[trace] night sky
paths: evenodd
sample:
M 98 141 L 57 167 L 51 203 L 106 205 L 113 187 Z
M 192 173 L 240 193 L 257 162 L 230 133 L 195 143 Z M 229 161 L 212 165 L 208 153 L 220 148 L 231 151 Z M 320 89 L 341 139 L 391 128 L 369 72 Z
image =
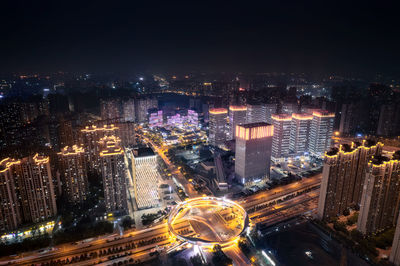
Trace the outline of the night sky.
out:
M 284 71 L 349 74 L 372 73 L 398 74 L 400 67 L 400 20 L 395 1 L 287 1 L 217 1 L 183 1 L 171 3 L 167 1 L 68 1 L 14 1 L 0 2 L 0 72 L 21 71 L 128 71 L 135 70 L 169 72 L 206 71 Z

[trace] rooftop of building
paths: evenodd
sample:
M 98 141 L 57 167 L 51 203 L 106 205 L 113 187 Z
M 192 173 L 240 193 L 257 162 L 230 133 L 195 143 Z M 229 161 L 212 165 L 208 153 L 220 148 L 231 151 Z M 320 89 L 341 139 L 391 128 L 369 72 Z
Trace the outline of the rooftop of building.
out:
M 379 165 L 385 162 L 390 161 L 390 158 L 389 158 L 385 156 L 377 155 L 373 157 L 371 161 L 372 161 L 373 164 L 378 165 Z
M 272 119 L 277 120 L 290 120 L 292 119 L 292 115 L 286 114 L 272 114 L 271 117 Z
M 335 114 L 328 111 L 327 110 L 317 109 L 318 110 L 313 110 L 312 114 L 314 115 L 312 116 L 323 117 L 335 117 Z
M 332 148 L 328 151 L 325 153 L 329 156 L 332 156 L 337 154 L 339 150 L 338 148 L 334 147 Z
M 229 111 L 225 108 L 211 108 L 210 110 L 209 108 L 209 113 L 212 114 L 225 114 Z
M 230 107 L 229 105 L 229 110 L 234 111 L 245 111 L 247 110 L 247 106 L 231 105 Z
M 293 113 L 292 116 L 293 118 L 303 120 L 311 120 L 313 117 L 313 115 L 308 113 Z
M 155 154 L 153 150 L 151 148 L 147 147 L 140 147 L 142 148 L 135 149 L 135 157 L 139 157 L 154 156 Z
M 241 127 L 246 128 L 252 128 L 266 126 L 272 126 L 271 124 L 264 122 L 257 122 L 255 123 L 250 123 L 238 125 Z

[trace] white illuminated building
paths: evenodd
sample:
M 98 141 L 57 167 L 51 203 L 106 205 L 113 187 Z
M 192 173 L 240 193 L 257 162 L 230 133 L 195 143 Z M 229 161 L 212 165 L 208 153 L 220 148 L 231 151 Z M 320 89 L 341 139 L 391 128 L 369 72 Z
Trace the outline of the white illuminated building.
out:
M 157 157 L 154 153 L 150 148 L 141 148 L 134 151 L 133 154 L 132 167 L 134 190 L 135 198 L 138 209 L 145 209 L 154 207 L 158 207 L 160 203 L 160 198 L 157 190 L 158 186 L 157 184 L 160 177 L 157 167 Z

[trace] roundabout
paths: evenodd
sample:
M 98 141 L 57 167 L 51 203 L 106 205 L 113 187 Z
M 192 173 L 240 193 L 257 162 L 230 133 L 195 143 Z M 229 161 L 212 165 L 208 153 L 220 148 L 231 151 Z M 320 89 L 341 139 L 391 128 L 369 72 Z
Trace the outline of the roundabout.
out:
M 241 234 L 245 231 L 249 224 L 249 218 L 245 210 L 239 204 L 227 199 L 215 197 L 200 197 L 187 200 L 178 204 L 172 209 L 168 218 L 168 226 L 170 233 L 178 239 L 182 241 L 201 246 L 213 246 L 217 244 L 223 247 L 228 246 L 236 242 Z M 191 230 L 180 230 L 180 228 L 187 228 L 188 225 Z

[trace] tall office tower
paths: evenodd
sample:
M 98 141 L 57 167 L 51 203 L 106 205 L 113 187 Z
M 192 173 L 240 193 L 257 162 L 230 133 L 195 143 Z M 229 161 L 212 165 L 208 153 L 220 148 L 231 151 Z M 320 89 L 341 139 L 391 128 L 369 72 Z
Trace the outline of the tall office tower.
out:
M 269 177 L 271 154 L 272 139 L 274 132 L 274 128 L 272 125 L 265 123 L 253 123 L 236 126 L 236 139 L 235 172 L 236 176 L 244 183 L 250 183 L 250 182 Z
M 158 186 L 158 181 L 160 177 L 159 173 L 157 169 L 158 164 L 157 161 L 157 157 L 154 153 L 150 148 L 138 148 L 140 149 L 134 150 L 132 158 L 133 158 L 132 167 L 134 189 L 135 199 L 138 209 L 144 209 L 159 206 L 160 198 L 157 190 Z
M 272 115 L 277 113 L 277 104 L 275 103 L 268 103 L 270 104 L 265 104 L 266 120 L 267 123 L 272 124 Z
M 272 141 L 272 159 L 275 161 L 279 161 L 283 159 L 288 157 L 289 153 L 290 135 L 291 124 L 292 120 L 292 116 L 287 114 L 275 114 L 271 116 L 274 130 Z
M 260 104 L 247 104 L 247 108 L 246 123 L 251 123 L 266 122 L 267 118 L 266 109 L 264 105 Z
M 289 149 L 291 154 L 298 155 L 304 155 L 304 153 L 308 152 L 309 147 L 310 127 L 311 122 L 314 117 L 310 114 L 303 114 L 293 113 L 292 118 L 290 132 L 290 142 Z
M 148 120 L 148 110 L 151 109 L 158 109 L 158 102 L 156 98 L 140 98 L 142 99 L 138 99 L 135 105 L 135 110 L 136 118 L 137 122 L 142 123 L 147 122 Z
M 361 143 L 354 143 L 350 146 L 346 144 L 340 145 L 340 149 L 334 148 L 325 153 L 320 194 L 318 204 L 318 215 L 320 219 L 328 219 L 343 213 L 344 210 L 354 205 L 360 204 L 363 184 L 365 178 L 368 160 L 374 156 L 380 155 L 382 150 L 383 144 L 365 140 Z
M 309 149 L 310 153 L 315 156 L 322 156 L 326 150 L 330 149 L 332 135 L 333 131 L 333 127 L 335 115 L 323 110 L 313 111 L 313 118 L 311 122 L 310 132 L 310 136 Z
M 150 114 L 148 123 L 150 128 L 158 127 L 162 127 L 163 123 L 163 111 L 161 110 L 159 110 L 155 112 Z
M 129 99 L 123 102 L 123 120 L 126 122 L 134 122 L 135 120 L 135 106 L 134 99 Z
M 399 216 L 397 219 L 396 227 L 395 228 L 395 232 L 392 244 L 391 251 L 389 258 L 389 261 L 393 263 L 394 265 L 399 266 L 400 264 L 400 213 Z
M 377 130 L 377 134 L 379 135 L 388 136 L 398 136 L 400 133 L 400 104 L 396 104 L 394 103 L 392 104 L 386 104 L 381 106 Z
M 242 124 L 246 123 L 246 115 L 247 107 L 245 106 L 230 106 L 229 109 L 229 131 L 228 138 L 231 139 L 235 139 L 235 132 L 236 126 Z
M 214 108 L 209 110 L 209 143 L 214 146 L 218 146 L 223 144 L 226 140 L 227 122 L 227 118 L 228 110 L 224 108 Z
M 81 144 L 83 144 L 84 149 L 86 154 L 86 159 L 91 169 L 97 170 L 99 165 L 99 158 L 100 148 L 99 143 L 100 139 L 106 136 L 118 135 L 119 128 L 112 124 L 110 125 L 105 125 L 101 127 L 98 127 L 94 125 L 88 126 L 81 130 L 80 134 Z
M 102 119 L 106 120 L 111 119 L 118 119 L 121 117 L 120 108 L 120 101 L 116 99 L 112 99 L 110 100 L 101 100 L 100 103 L 100 107 L 101 115 Z
M 21 189 L 20 185 L 22 170 L 20 166 L 21 161 L 7 158 L 0 161 L 0 231 L 8 231 L 16 229 L 23 221 L 23 213 L 21 213 L 21 204 L 19 196 L 19 189 Z
M 75 204 L 84 202 L 86 200 L 88 188 L 85 153 L 83 148 L 76 145 L 64 147 L 58 155 L 59 160 L 60 164 L 60 172 L 62 183 L 63 190 L 67 197 L 70 202 Z
M 128 213 L 127 194 L 127 189 L 124 160 L 124 150 L 119 146 L 120 142 L 119 138 L 115 136 L 106 136 L 99 141 L 102 148 L 100 155 L 100 165 L 103 182 L 104 194 L 106 209 L 107 212 L 113 212 L 118 211 L 122 213 Z
M 399 214 L 400 196 L 400 152 L 393 156 L 392 160 L 383 156 L 375 156 L 368 164 L 368 168 L 366 178 L 364 182 L 361 200 L 359 217 L 358 218 L 357 229 L 364 234 L 368 234 L 377 232 L 386 228 L 392 227 L 396 225 L 397 219 Z

